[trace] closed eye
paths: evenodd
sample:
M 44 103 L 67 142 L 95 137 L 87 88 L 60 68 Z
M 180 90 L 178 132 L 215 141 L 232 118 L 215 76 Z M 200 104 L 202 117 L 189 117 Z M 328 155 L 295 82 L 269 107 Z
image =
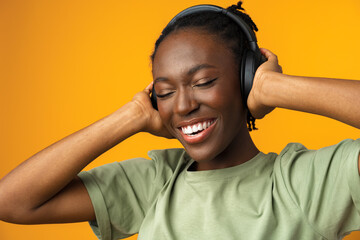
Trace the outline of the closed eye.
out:
M 214 79 L 212 79 L 208 81 L 201 83 L 195 84 L 194 87 L 204 87 L 209 86 L 216 80 L 218 79 L 216 78 Z
M 167 92 L 169 93 L 161 94 L 157 94 L 155 95 L 159 98 L 165 98 L 172 95 L 174 92 Z

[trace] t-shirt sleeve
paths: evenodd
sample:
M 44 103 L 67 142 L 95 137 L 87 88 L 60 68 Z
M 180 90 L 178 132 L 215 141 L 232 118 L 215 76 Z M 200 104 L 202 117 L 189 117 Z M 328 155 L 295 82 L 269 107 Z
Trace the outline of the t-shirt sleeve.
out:
M 128 237 L 136 233 L 148 207 L 153 193 L 152 184 L 147 184 L 154 181 L 156 172 L 154 162 L 146 159 L 138 158 L 108 164 L 98 167 L 86 172 L 81 172 L 79 175 L 88 191 L 96 214 L 96 222 L 89 222 L 93 230 L 99 239 L 116 239 Z
M 291 198 L 303 213 L 309 223 L 315 230 L 328 239 L 337 239 L 352 231 L 360 230 L 360 179 L 359 175 L 358 164 L 360 145 L 360 139 L 356 140 L 347 139 L 338 144 L 316 150 L 309 150 L 300 144 L 289 144 L 280 154 L 280 172 L 287 190 Z
M 180 163 L 179 159 L 183 159 L 184 152 L 183 149 L 168 149 L 166 150 L 156 150 L 148 152 L 151 159 L 138 158 L 107 164 L 88 171 L 81 172 L 79 176 L 83 182 L 90 196 L 94 209 L 96 217 L 96 221 L 90 222 L 90 226 L 98 238 L 104 240 L 109 240 L 125 238 L 139 232 L 140 227 L 148 210 L 153 203 L 166 181 L 172 177 L 173 173 Z

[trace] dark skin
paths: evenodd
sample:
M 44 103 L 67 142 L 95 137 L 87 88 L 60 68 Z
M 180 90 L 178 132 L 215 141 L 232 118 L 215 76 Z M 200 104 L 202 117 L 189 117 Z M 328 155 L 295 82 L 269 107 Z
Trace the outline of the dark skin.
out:
M 255 146 L 250 137 L 246 125 L 246 113 L 241 99 L 239 75 L 235 57 L 231 50 L 216 37 L 198 29 L 186 29 L 170 34 L 160 45 L 156 53 L 153 64 L 153 76 L 158 99 L 158 107 L 160 116 L 167 130 L 182 143 L 188 153 L 197 163 L 197 170 L 206 170 L 224 168 L 238 165 L 247 161 L 256 155 L 259 151 Z M 212 120 L 216 122 L 206 138 L 196 142 L 186 141 L 179 126 L 190 126 L 196 123 Z

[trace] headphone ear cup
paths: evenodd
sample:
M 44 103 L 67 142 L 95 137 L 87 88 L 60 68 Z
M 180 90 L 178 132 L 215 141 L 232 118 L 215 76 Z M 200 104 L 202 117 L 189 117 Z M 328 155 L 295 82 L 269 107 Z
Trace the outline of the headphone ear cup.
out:
M 255 54 L 251 51 L 247 49 L 245 49 L 243 53 L 242 60 L 240 75 L 241 85 L 241 93 L 244 104 L 247 108 L 247 99 L 253 84 L 254 76 L 257 68 L 256 63 Z
M 157 105 L 157 98 L 154 86 L 153 86 L 150 98 L 151 100 L 152 105 L 154 109 L 158 110 Z

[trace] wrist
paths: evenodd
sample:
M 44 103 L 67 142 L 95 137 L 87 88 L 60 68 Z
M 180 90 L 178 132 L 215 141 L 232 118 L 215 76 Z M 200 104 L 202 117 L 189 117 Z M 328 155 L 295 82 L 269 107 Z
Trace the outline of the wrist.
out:
M 278 102 L 281 97 L 281 92 L 283 88 L 284 90 L 283 82 L 284 84 L 282 77 L 283 79 L 284 74 L 278 72 L 266 71 L 268 72 L 263 72 L 259 77 L 259 82 L 261 83 L 258 90 L 259 102 L 263 105 L 269 107 L 278 107 Z
M 124 106 L 117 110 L 114 114 L 119 114 L 120 117 L 121 115 L 121 119 L 123 122 L 127 122 L 129 126 L 128 126 L 131 131 L 132 129 L 133 134 L 137 133 L 138 132 L 144 131 L 147 121 L 147 115 L 144 111 L 141 106 L 135 102 L 132 101 L 127 103 Z

